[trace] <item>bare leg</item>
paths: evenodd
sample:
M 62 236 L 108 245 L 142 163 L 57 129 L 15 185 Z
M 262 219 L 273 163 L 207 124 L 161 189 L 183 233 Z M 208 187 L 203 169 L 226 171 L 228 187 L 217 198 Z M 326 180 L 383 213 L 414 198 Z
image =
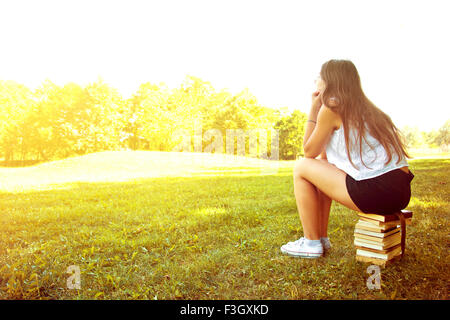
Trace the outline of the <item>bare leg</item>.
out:
M 353 210 L 360 211 L 353 202 L 348 194 L 345 182 L 346 177 L 346 173 L 325 161 L 317 159 L 302 159 L 297 161 L 294 170 L 294 191 L 301 221 L 303 228 L 305 237 L 311 240 L 317 240 L 322 236 L 326 236 L 326 231 L 328 223 L 329 211 L 331 204 L 331 200 L 335 200 Z M 320 193 L 324 196 L 319 195 Z
M 320 215 L 321 207 L 319 201 L 319 196 L 316 188 L 309 182 L 303 178 L 294 176 L 294 192 L 296 200 L 297 206 L 305 237 L 311 240 L 319 240 L 322 227 L 321 226 Z
M 332 200 L 331 198 L 330 198 L 322 192 L 317 188 L 316 188 L 319 195 L 319 200 L 321 207 L 320 211 L 321 215 L 320 214 L 321 225 L 320 236 L 323 237 L 327 237 L 327 233 L 329 217 Z M 318 159 L 323 162 L 328 163 L 327 157 L 325 152 L 320 155 Z
M 329 217 L 332 200 L 331 198 L 330 198 L 318 189 L 317 189 L 319 201 L 320 203 L 320 227 L 321 225 L 320 233 L 320 237 L 327 237 L 327 233 Z

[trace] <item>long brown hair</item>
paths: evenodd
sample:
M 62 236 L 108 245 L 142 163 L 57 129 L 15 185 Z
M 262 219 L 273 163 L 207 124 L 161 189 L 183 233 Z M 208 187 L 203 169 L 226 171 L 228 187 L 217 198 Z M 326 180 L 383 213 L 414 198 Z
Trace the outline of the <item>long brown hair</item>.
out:
M 367 142 L 365 138 L 366 129 L 383 146 L 386 151 L 388 157 L 386 164 L 391 161 L 393 154 L 397 154 L 398 158 L 397 164 L 404 157 L 410 158 L 406 150 L 402 134 L 393 123 L 390 117 L 378 108 L 367 98 L 362 89 L 359 74 L 354 64 L 348 60 L 333 60 L 328 61 L 323 64 L 320 73 L 321 77 L 325 83 L 325 87 L 321 94 L 322 102 L 340 115 L 343 123 L 344 135 L 347 148 L 346 152 L 351 164 L 355 167 L 350 156 L 350 151 L 353 146 L 349 141 L 349 129 L 352 128 L 356 129 L 356 140 L 359 146 L 359 151 L 362 163 L 367 167 L 362 160 L 362 143 L 363 139 Z

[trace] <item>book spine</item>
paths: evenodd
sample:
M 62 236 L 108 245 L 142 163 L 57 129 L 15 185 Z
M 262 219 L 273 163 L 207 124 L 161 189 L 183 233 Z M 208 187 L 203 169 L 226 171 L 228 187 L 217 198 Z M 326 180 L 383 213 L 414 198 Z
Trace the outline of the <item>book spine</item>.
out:
M 362 247 L 370 248 L 371 249 L 383 251 L 381 250 L 388 250 L 388 249 L 397 245 L 401 242 L 399 241 L 387 244 L 381 244 L 369 243 L 361 241 L 359 241 L 355 239 L 354 244 L 354 245 Z
M 385 238 L 400 231 L 400 229 L 398 229 L 398 231 L 391 233 L 388 234 L 384 233 L 370 231 L 362 229 L 355 229 L 355 234 L 360 234 L 377 237 L 378 238 Z
M 358 248 L 356 254 L 361 256 L 368 257 L 372 257 L 384 260 L 387 260 L 387 255 L 385 254 L 379 254 L 371 252 L 369 252 L 359 249 Z

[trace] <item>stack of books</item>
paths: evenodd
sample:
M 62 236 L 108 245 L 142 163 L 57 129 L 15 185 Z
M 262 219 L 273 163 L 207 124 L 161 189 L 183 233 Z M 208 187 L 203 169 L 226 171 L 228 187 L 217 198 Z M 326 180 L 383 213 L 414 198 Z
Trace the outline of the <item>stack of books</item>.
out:
M 385 266 L 388 262 L 392 262 L 401 255 L 401 231 L 400 220 L 395 214 L 391 215 L 383 215 L 358 213 L 359 219 L 355 227 L 354 238 L 354 244 L 356 248 L 356 258 L 358 261 L 369 262 L 379 265 Z M 411 224 L 412 215 L 411 211 L 402 210 L 406 224 Z

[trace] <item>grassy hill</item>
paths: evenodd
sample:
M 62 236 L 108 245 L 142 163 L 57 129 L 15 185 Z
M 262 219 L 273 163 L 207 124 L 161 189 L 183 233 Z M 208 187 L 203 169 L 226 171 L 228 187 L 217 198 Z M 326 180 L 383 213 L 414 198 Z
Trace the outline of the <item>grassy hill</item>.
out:
M 223 154 L 196 153 L 145 151 L 107 151 L 45 163 L 27 167 L 0 167 L 0 190 L 9 191 L 13 190 L 46 189 L 51 188 L 66 187 L 67 183 L 82 182 L 109 182 L 128 181 L 141 178 L 172 177 L 187 177 L 199 175 L 221 175 L 253 173 L 270 174 L 276 173 L 279 168 L 292 166 L 292 161 L 275 161 Z
M 357 218 L 355 212 L 333 203 L 328 234 L 334 247 L 327 256 L 316 260 L 298 259 L 282 255 L 279 250 L 280 245 L 303 236 L 296 208 L 292 180 L 293 161 L 269 161 L 224 155 L 158 152 L 104 152 L 22 168 L 0 168 L 0 299 L 297 299 L 447 299 L 448 280 L 449 182 L 450 159 L 414 160 L 409 163 L 416 177 L 413 181 L 413 197 L 408 208 L 414 211 L 413 223 L 408 228 L 406 254 L 402 261 L 381 271 L 382 283 L 381 290 L 369 290 L 366 285 L 368 264 L 356 263 L 353 245 L 353 231 Z M 79 266 L 81 273 L 81 290 L 67 289 L 67 268 L 73 265 Z

